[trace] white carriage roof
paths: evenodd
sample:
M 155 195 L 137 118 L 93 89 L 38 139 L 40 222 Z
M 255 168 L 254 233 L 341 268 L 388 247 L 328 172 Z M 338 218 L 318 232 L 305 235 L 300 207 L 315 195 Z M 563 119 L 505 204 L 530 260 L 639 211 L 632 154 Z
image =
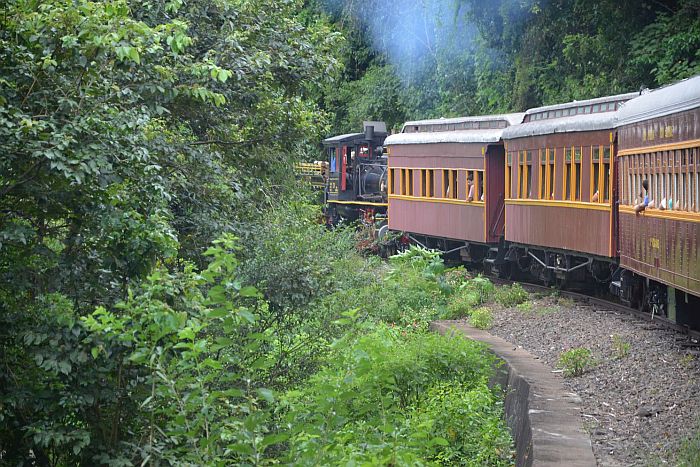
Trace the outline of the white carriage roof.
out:
M 550 105 L 526 110 L 526 115 L 536 114 L 545 111 L 579 107 L 582 106 L 592 105 L 604 103 L 622 101 L 627 101 L 639 95 L 636 91 L 635 92 L 627 93 L 610 96 L 606 96 L 592 99 L 577 101 L 572 101 L 567 103 Z
M 589 113 L 537 120 L 531 120 L 524 123 L 506 128 L 503 133 L 503 139 L 510 139 L 567 132 L 578 132 L 611 129 L 615 126 L 616 112 L 612 111 L 603 111 L 605 112 Z M 584 107 L 616 102 L 624 102 L 638 95 L 638 93 L 627 93 L 617 95 L 553 105 L 540 107 L 527 110 L 526 116 L 531 116 L 545 112 Z
M 409 121 L 404 124 L 402 133 L 391 135 L 385 140 L 384 145 L 426 144 L 445 143 L 494 143 L 500 141 L 504 128 L 446 130 L 425 132 L 404 132 L 408 126 L 444 125 L 479 122 L 504 121 L 510 125 L 521 123 L 524 113 L 507 114 L 486 116 L 432 119 L 428 120 Z
M 509 125 L 519 124 L 522 120 L 524 113 L 513 113 L 509 114 L 490 115 L 478 116 L 474 116 L 450 118 L 444 118 L 409 121 L 405 122 L 402 130 L 409 126 L 419 126 L 437 124 L 451 124 L 472 122 L 493 121 L 507 121 Z
M 617 112 L 616 126 L 621 126 L 652 118 L 660 117 L 700 107 L 700 75 L 666 86 L 638 96 L 625 103 Z
M 387 138 L 384 143 L 386 146 L 393 145 L 447 143 L 494 143 L 499 141 L 504 130 L 502 129 L 477 129 L 475 130 L 463 130 L 447 131 L 429 132 L 401 133 L 392 135 Z

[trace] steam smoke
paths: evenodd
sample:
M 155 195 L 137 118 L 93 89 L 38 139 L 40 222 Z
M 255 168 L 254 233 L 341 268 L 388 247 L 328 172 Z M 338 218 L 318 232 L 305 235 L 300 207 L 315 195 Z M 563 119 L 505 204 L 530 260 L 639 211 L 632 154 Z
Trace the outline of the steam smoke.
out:
M 356 2 L 345 0 L 342 4 L 364 25 L 370 36 L 374 48 L 386 56 L 388 62 L 394 65 L 402 78 L 409 81 L 423 71 L 433 68 L 440 62 L 452 55 L 458 55 L 470 49 L 477 31 L 467 20 L 467 8 L 465 3 L 459 0 L 388 0 Z

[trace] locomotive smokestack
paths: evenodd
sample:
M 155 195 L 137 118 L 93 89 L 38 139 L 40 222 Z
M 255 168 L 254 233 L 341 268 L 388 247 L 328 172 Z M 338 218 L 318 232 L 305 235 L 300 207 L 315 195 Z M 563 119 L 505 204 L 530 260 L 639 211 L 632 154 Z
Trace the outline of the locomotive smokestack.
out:
M 369 125 L 365 126 L 365 139 L 369 141 L 373 140 L 374 136 L 374 126 L 372 125 Z

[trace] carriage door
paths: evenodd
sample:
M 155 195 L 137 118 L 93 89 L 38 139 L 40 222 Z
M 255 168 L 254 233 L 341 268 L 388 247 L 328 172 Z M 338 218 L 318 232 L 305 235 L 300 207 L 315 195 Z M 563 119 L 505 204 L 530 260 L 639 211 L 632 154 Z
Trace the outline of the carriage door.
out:
M 504 235 L 505 215 L 504 193 L 505 177 L 505 153 L 503 145 L 488 145 L 485 155 L 485 161 L 486 192 L 485 197 L 486 223 L 486 242 L 498 242 L 500 238 Z

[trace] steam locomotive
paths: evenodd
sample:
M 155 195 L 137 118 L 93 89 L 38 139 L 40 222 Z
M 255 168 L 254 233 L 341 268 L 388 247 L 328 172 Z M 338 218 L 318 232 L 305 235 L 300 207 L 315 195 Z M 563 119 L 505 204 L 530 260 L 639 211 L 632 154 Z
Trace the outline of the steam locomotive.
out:
M 388 132 L 384 122 L 368 121 L 363 123 L 363 132 L 339 135 L 322 140 L 327 157 L 328 173 L 324 194 L 326 223 L 333 226 L 342 221 L 360 221 L 368 223 L 385 222 L 388 204 L 387 193 L 387 156 L 384 151 L 383 144 Z

